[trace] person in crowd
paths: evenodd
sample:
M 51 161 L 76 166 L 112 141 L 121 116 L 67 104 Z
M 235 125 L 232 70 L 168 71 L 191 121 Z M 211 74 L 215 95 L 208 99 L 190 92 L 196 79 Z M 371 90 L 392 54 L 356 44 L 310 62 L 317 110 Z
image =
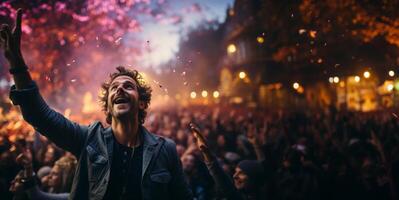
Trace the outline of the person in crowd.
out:
M 202 154 L 207 165 L 208 169 L 214 180 L 217 186 L 222 192 L 227 199 L 263 199 L 264 191 L 262 190 L 264 179 L 264 168 L 261 163 L 255 160 L 244 160 L 238 163 L 233 177 L 234 179 L 234 184 L 231 180 L 229 176 L 225 173 L 214 155 L 209 148 L 205 139 L 201 134 L 198 128 L 194 124 L 190 124 L 190 127 L 196 139 L 196 143 Z

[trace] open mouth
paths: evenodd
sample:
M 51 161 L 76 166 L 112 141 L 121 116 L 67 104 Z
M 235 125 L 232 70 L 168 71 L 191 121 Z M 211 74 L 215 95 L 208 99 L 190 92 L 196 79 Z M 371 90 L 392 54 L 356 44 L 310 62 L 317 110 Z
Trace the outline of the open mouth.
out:
M 129 102 L 127 98 L 121 97 L 117 97 L 114 101 L 114 103 L 115 105 L 120 104 L 128 103 Z

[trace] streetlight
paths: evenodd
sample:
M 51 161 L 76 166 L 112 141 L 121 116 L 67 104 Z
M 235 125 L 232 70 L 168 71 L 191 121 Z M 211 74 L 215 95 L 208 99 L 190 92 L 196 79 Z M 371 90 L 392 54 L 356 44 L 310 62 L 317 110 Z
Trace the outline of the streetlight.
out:
M 369 71 L 365 71 L 363 74 L 363 75 L 365 78 L 369 78 L 371 74 L 370 73 Z
M 335 83 L 338 83 L 339 81 L 339 77 L 335 76 L 333 79 L 334 84 Z
M 388 73 L 390 77 L 391 77 L 395 76 L 395 72 L 392 70 L 391 69 Z
M 293 82 L 293 87 L 296 91 L 298 89 L 300 85 L 298 85 L 300 84 L 296 82 L 294 84 Z
M 190 94 L 190 97 L 193 99 L 197 98 L 196 97 L 196 92 L 192 91 Z
M 239 73 L 239 78 L 242 79 L 244 79 L 246 77 L 246 73 L 242 71 Z
M 388 84 L 387 86 L 387 90 L 390 91 L 392 91 L 394 87 L 394 85 L 392 84 Z
M 360 82 L 360 77 L 359 76 L 355 76 L 355 78 L 354 76 L 355 82 Z
M 237 50 L 235 45 L 233 44 L 229 44 L 227 48 L 227 52 L 230 54 L 237 52 L 235 51 Z
M 205 90 L 204 89 L 201 93 L 202 97 L 204 97 L 204 98 L 208 96 L 208 92 Z
M 329 77 L 328 81 L 331 83 L 335 82 L 334 81 L 334 78 L 333 77 Z
M 261 44 L 264 43 L 264 38 L 261 36 L 259 36 L 255 39 L 257 39 L 257 42 Z
M 220 94 L 219 93 L 218 91 L 214 91 L 213 93 L 213 97 L 216 98 L 218 98 Z

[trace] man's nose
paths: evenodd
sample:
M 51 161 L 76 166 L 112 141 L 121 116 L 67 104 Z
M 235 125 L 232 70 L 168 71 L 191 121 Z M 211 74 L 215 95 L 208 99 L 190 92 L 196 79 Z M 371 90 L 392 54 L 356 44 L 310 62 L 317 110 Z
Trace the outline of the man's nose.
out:
M 122 85 L 119 85 L 117 88 L 116 94 L 117 93 L 118 94 L 124 91 Z

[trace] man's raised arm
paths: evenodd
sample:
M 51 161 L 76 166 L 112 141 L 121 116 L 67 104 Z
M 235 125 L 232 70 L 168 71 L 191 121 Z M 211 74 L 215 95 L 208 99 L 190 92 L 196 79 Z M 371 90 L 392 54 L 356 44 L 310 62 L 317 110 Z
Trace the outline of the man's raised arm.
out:
M 87 136 L 87 127 L 81 126 L 70 121 L 60 114 L 51 109 L 42 98 L 36 85 L 32 80 L 22 55 L 20 47 L 22 31 L 21 33 L 22 10 L 18 8 L 17 15 L 14 29 L 11 31 L 10 25 L 4 24 L 2 25 L 0 31 L 0 44 L 5 56 L 10 64 L 9 72 L 13 75 L 15 86 L 11 87 L 10 97 L 14 105 L 18 105 L 20 106 L 25 120 L 35 127 L 35 129 L 47 137 L 60 147 L 77 155 L 79 155 Z

